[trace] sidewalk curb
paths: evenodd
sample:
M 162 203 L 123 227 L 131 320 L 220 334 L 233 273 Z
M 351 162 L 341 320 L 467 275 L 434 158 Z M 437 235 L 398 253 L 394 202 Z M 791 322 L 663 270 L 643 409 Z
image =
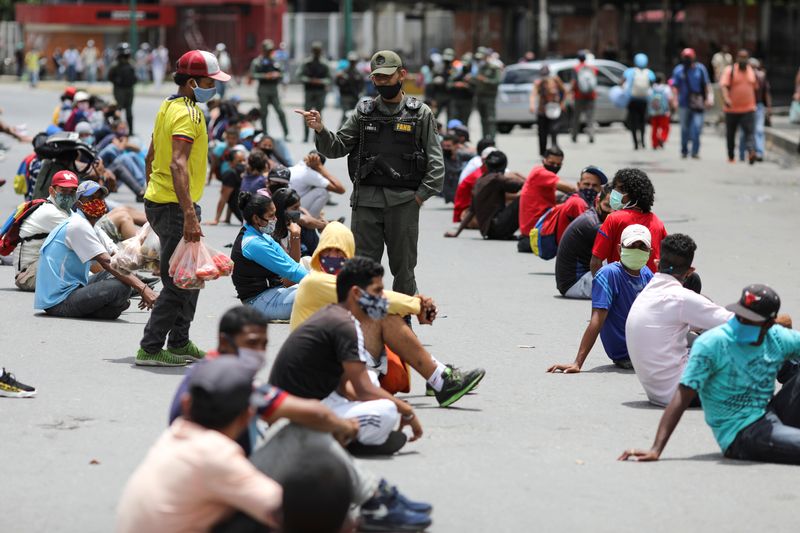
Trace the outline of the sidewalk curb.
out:
M 790 159 L 796 164 L 800 164 L 800 152 L 798 152 L 798 130 L 793 131 L 774 128 L 770 127 L 765 127 L 765 135 L 766 147 L 768 151 L 772 151 Z

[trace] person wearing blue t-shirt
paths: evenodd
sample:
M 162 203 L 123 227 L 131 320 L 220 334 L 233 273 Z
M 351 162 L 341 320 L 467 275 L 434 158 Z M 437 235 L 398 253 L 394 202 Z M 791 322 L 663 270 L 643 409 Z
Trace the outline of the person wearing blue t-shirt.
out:
M 700 137 L 704 121 L 704 112 L 709 103 L 711 83 L 707 69 L 703 64 L 696 61 L 696 52 L 690 48 L 686 48 L 681 53 L 681 63 L 674 68 L 670 81 L 674 92 L 678 100 L 678 106 L 681 136 L 681 154 L 684 159 L 689 155 L 689 142 L 691 142 L 691 156 L 695 159 L 699 159 Z
M 652 271 L 646 266 L 651 252 L 651 235 L 649 229 L 642 225 L 634 224 L 626 227 L 621 236 L 620 261 L 606 265 L 597 272 L 592 283 L 592 313 L 590 321 L 584 333 L 574 362 L 569 364 L 555 364 L 549 368 L 547 372 L 579 373 L 599 334 L 608 356 L 616 366 L 625 369 L 633 369 L 628 353 L 625 334 L 625 325 L 629 311 L 635 299 L 653 277 Z
M 658 460 L 683 413 L 698 394 L 708 423 L 725 457 L 734 459 L 792 464 L 800 464 L 800 356 L 800 333 L 791 330 L 791 320 L 784 316 L 779 317 L 780 297 L 769 287 L 758 283 L 745 288 L 738 302 L 726 307 L 736 315 L 727 322 L 706 332 L 695 341 L 677 391 L 661 418 L 651 450 L 628 449 L 620 456 L 620 460 L 631 458 L 641 461 Z M 783 385 L 780 391 L 774 394 L 776 376 Z

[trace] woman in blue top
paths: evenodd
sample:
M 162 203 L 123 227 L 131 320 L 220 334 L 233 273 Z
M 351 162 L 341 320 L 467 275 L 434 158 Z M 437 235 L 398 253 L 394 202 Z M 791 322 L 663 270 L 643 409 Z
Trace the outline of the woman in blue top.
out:
M 275 205 L 269 197 L 242 192 L 239 198 L 239 206 L 245 222 L 234 243 L 231 256 L 235 266 L 232 278 L 239 299 L 245 304 L 251 305 L 266 315 L 269 320 L 289 320 L 297 288 L 296 284 L 308 273 L 300 264 L 293 260 L 271 236 L 277 222 Z M 289 229 L 289 239 L 300 240 L 300 228 L 294 223 Z

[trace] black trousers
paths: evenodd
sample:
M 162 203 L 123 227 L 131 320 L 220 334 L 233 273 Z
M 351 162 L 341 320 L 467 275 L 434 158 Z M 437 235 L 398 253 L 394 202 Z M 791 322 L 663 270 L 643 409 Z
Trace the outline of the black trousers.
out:
M 545 151 L 548 147 L 547 141 L 550 137 L 550 146 L 557 147 L 557 138 L 559 127 L 559 119 L 550 119 L 544 114 L 538 114 L 537 119 L 538 133 L 539 149 L 540 155 L 544 155 Z
M 725 453 L 727 458 L 764 462 L 791 464 L 800 464 L 800 374 L 797 363 L 787 362 L 779 374 L 779 380 L 786 379 L 782 388 L 771 400 L 764 416 L 740 431 Z
M 635 149 L 639 149 L 640 144 L 643 149 L 645 146 L 645 130 L 647 106 L 647 99 L 631 98 L 628 105 L 628 119 L 629 125 L 633 138 Z
M 519 225 L 519 199 L 518 197 L 498 211 L 492 219 L 486 238 L 493 240 L 509 240 L 514 238 L 514 234 L 517 230 Z
M 735 146 L 737 130 L 740 126 L 745 134 L 746 151 L 753 152 L 755 148 L 754 136 L 755 122 L 755 112 L 749 112 L 745 113 L 725 113 L 726 136 L 728 157 L 730 161 L 734 159 Z

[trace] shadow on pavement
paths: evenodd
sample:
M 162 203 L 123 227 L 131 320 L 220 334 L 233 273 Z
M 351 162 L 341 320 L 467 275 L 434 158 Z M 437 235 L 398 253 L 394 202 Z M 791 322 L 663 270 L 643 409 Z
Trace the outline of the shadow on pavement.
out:
M 589 370 L 582 371 L 582 373 L 614 373 L 630 375 L 634 375 L 634 371 L 620 368 L 612 364 L 608 364 L 610 365 L 606 365 L 595 367 Z
M 187 366 L 171 367 L 143 366 L 135 366 L 135 357 L 125 357 L 123 358 L 115 359 L 107 358 L 103 359 L 104 361 L 116 364 L 123 364 L 128 365 L 135 369 L 147 371 L 158 374 L 171 375 L 183 375 L 188 365 Z
M 655 405 L 648 401 L 642 400 L 637 401 L 633 401 L 623 402 L 620 404 L 627 407 L 638 409 L 653 410 L 663 410 L 663 408 Z

